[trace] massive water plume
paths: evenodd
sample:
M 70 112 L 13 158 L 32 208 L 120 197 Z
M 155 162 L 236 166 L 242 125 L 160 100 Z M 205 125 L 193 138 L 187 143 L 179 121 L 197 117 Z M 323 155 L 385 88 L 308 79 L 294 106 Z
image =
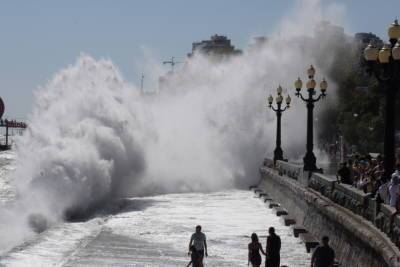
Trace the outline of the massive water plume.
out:
M 74 64 L 62 70 L 52 78 L 48 84 L 37 90 L 35 105 L 29 120 L 29 129 L 17 145 L 18 161 L 13 178 L 18 197 L 11 206 L 4 207 L 0 215 L 0 234 L 3 238 L 0 242 L 2 248 L 10 247 L 32 233 L 27 220 L 33 213 L 42 215 L 48 224 L 60 222 L 68 213 L 76 211 L 84 212 L 111 200 L 129 196 L 171 192 L 206 191 L 246 186 L 258 180 L 258 167 L 264 157 L 273 151 L 275 136 L 275 114 L 267 109 L 265 99 L 270 92 L 275 94 L 275 89 L 280 83 L 293 98 L 292 81 L 299 76 L 305 77 L 305 71 L 311 63 L 317 66 L 317 79 L 330 78 L 323 73 L 329 68 L 328 58 L 321 67 L 313 46 L 308 46 L 309 37 L 303 37 L 306 28 L 319 22 L 321 18 L 321 8 L 318 1 L 301 1 L 301 14 L 314 16 L 286 19 L 268 42 L 256 50 L 245 51 L 243 55 L 225 59 L 217 63 L 202 55 L 198 54 L 186 62 L 184 68 L 171 76 L 168 86 L 154 95 L 142 96 L 137 86 L 125 81 L 117 67 L 108 59 L 97 60 L 87 55 L 81 55 Z M 297 156 L 303 153 L 305 137 L 305 107 L 300 101 L 293 99 L 292 108 L 283 115 L 283 148 L 287 156 Z M 285 30 L 285 38 L 279 35 Z M 287 25 L 296 25 L 292 30 Z M 331 82 L 330 89 L 335 87 Z

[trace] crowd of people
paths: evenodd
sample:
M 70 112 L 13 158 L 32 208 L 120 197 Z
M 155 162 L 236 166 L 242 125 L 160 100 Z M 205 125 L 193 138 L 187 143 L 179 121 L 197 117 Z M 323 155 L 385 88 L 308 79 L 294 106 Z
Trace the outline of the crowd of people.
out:
M 351 158 L 346 162 L 341 163 L 341 166 L 336 175 L 338 182 L 351 185 L 361 190 L 365 193 L 370 194 L 371 197 L 375 197 L 379 203 L 384 203 L 389 205 L 395 207 L 400 194 L 400 162 L 398 161 L 396 165 L 396 169 L 389 179 L 384 176 L 384 172 L 383 157 L 380 155 L 374 158 L 368 154 L 363 156 L 357 155 Z
M 266 246 L 264 251 L 262 244 L 259 241 L 258 235 L 254 232 L 251 236 L 251 241 L 248 245 L 248 265 L 252 264 L 252 267 L 260 267 L 262 263 L 262 258 L 261 254 L 265 255 L 265 267 L 280 267 L 280 259 L 281 241 L 280 236 L 275 233 L 274 227 L 270 227 L 268 230 L 269 234 L 266 241 Z M 204 256 L 208 257 L 206 235 L 202 232 L 202 228 L 199 224 L 192 235 L 189 244 L 189 250 L 188 255 L 191 255 L 191 260 L 187 266 L 200 267 L 204 266 L 203 260 Z M 333 266 L 335 257 L 335 252 L 329 245 L 329 237 L 324 236 L 321 241 L 321 245 L 315 249 L 311 259 L 311 267 L 329 267 Z

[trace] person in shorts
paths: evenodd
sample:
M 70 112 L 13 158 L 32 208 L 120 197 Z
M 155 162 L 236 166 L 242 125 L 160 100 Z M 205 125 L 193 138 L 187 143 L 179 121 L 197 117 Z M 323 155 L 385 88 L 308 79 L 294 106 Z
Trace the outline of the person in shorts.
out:
M 208 256 L 206 239 L 206 235 L 202 232 L 201 231 L 201 226 L 197 224 L 195 233 L 192 234 L 189 245 L 189 253 L 187 254 L 190 254 L 190 250 L 192 245 L 193 245 L 196 251 L 196 253 L 198 257 L 199 267 L 203 267 L 203 262 L 204 254 L 207 258 Z
M 198 267 L 199 265 L 198 255 L 194 246 L 193 244 L 190 248 L 190 252 L 189 252 L 191 255 L 191 260 L 187 266 L 188 267 L 192 265 L 194 267 Z

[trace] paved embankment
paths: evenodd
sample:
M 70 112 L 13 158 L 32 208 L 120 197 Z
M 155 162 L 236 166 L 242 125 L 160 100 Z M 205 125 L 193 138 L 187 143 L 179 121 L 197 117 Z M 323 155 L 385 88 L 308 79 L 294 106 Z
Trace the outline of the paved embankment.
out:
M 236 190 L 213 193 L 172 194 L 150 197 L 126 199 L 116 214 L 110 214 L 84 222 L 60 224 L 42 233 L 38 237 L 15 249 L 0 260 L 0 265 L 13 266 L 161 266 L 185 266 L 189 261 L 187 254 L 187 248 L 190 236 L 197 224 L 202 224 L 208 239 L 210 257 L 206 259 L 207 266 L 242 266 L 247 265 L 247 245 L 250 241 L 250 236 L 253 231 L 260 235 L 260 241 L 265 245 L 266 228 L 273 225 L 282 238 L 282 265 L 295 266 L 309 266 L 310 256 L 299 239 L 294 238 L 290 228 L 283 225 L 271 210 L 266 208 L 264 202 L 254 196 L 253 192 Z

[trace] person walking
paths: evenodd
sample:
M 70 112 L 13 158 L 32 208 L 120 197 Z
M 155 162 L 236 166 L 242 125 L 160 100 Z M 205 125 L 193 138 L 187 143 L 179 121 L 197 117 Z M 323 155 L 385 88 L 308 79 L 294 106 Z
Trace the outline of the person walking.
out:
M 329 245 L 329 237 L 325 236 L 322 239 L 322 245 L 317 247 L 314 252 L 311 259 L 311 267 L 332 267 L 334 263 L 335 256 L 335 252 L 334 251 Z
M 274 227 L 270 227 L 268 231 L 269 231 L 269 236 L 267 237 L 266 254 L 266 258 L 265 267 L 279 267 L 280 265 L 280 257 L 281 241 L 280 236 L 276 235 Z
M 261 250 L 262 254 L 266 255 L 266 253 L 264 251 L 256 233 L 251 234 L 251 238 L 252 242 L 248 244 L 248 265 L 251 263 L 253 267 L 260 267 L 262 261 L 260 253 Z
M 192 244 L 193 245 L 197 255 L 197 260 L 199 265 L 195 265 L 193 262 L 193 266 L 195 266 L 204 267 L 203 262 L 204 254 L 207 258 L 208 256 L 206 239 L 206 235 L 205 234 L 201 232 L 201 226 L 197 224 L 195 233 L 192 234 L 189 244 L 189 249 L 188 256 L 189 254 L 190 256 Z
M 197 253 L 194 245 L 193 244 L 190 248 L 191 260 L 187 266 L 188 267 L 192 265 L 192 267 L 199 267 L 198 253 L 197 255 Z

